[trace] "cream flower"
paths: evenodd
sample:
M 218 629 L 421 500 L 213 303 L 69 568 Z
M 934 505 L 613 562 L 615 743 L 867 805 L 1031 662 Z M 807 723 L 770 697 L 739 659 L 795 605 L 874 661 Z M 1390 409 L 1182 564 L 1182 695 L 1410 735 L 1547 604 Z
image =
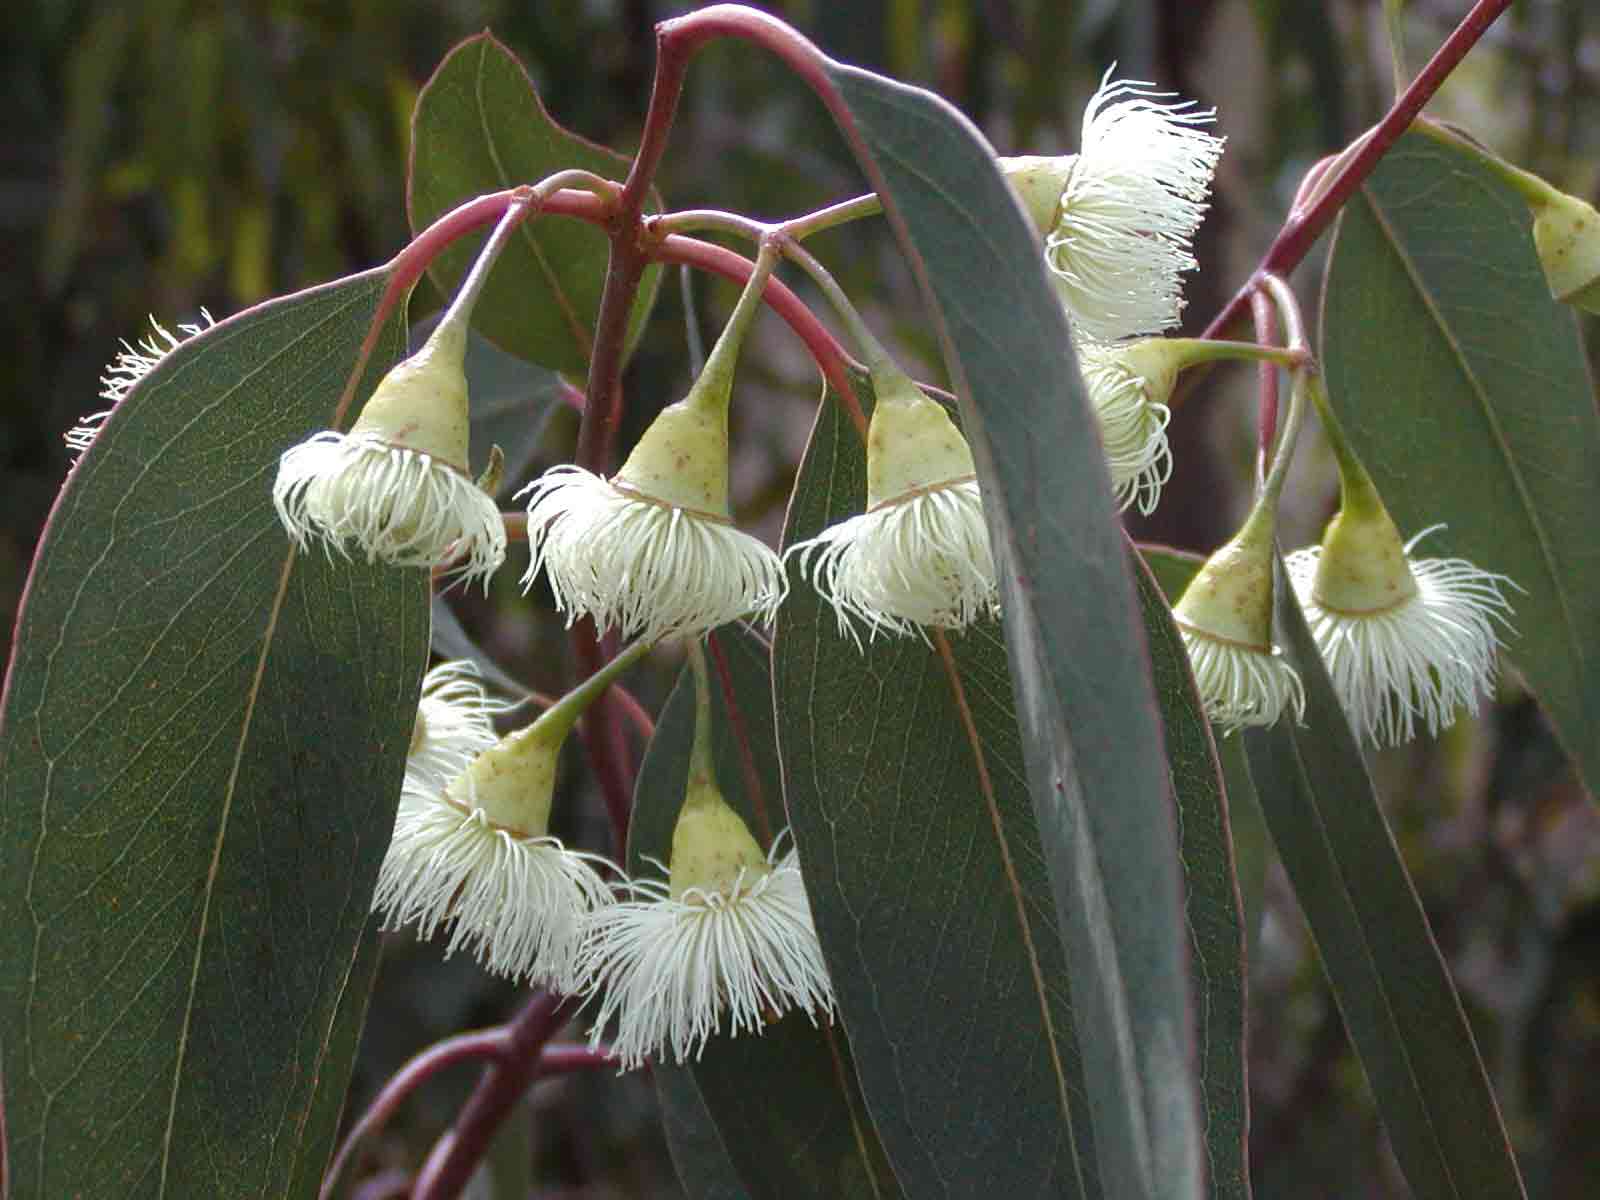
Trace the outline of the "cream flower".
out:
M 134 345 L 123 340 L 121 349 L 102 375 L 100 396 L 114 407 L 168 354 L 188 338 L 197 335 L 215 323 L 209 312 L 201 307 L 201 322 L 178 325 L 179 335 L 174 335 L 152 317 L 148 318 L 153 332 Z M 113 409 L 109 408 L 86 416 L 63 436 L 74 463 L 89 446 Z
M 1165 402 L 1171 394 L 1178 368 L 1161 361 L 1161 338 L 1114 345 L 1082 342 L 1077 348 L 1088 395 L 1100 428 L 1114 495 L 1122 508 L 1134 505 L 1146 516 L 1158 505 L 1161 490 L 1171 473 L 1172 458 L 1166 431 L 1171 413 Z
M 735 528 L 723 512 L 679 506 L 630 482 L 627 465 L 613 481 L 568 464 L 551 469 L 517 496 L 528 495 L 530 564 L 521 582 L 527 589 L 541 569 L 546 572 L 557 608 L 567 615 L 569 625 L 581 616 L 590 615 L 601 630 L 618 628 L 624 637 L 640 636 L 651 642 L 669 634 L 691 636 L 745 616 L 769 622 L 786 595 L 787 583 L 779 557 L 761 541 Z
M 874 372 L 876 400 L 867 437 L 867 510 L 790 547 L 786 552 L 835 610 L 840 630 L 859 642 L 854 620 L 865 624 L 871 636 L 882 630 L 909 635 L 923 626 L 961 628 L 998 611 L 997 575 L 969 444 L 942 407 L 924 395 L 909 378 L 882 368 Z
M 583 921 L 594 908 L 610 901 L 610 892 L 596 868 L 607 864 L 602 857 L 567 849 L 547 832 L 559 750 L 575 716 L 565 711 L 554 720 L 539 722 L 509 735 L 475 756 L 467 767 L 441 788 L 431 771 L 409 770 L 391 843 L 381 868 L 372 910 L 384 914 L 386 929 L 415 924 L 419 938 L 430 938 L 443 924 L 452 927 L 446 956 L 465 946 L 492 972 L 566 989 L 570 984 Z
M 369 562 L 381 560 L 392 565 L 433 568 L 461 558 L 456 568 L 467 580 L 487 579 L 504 560 L 506 541 L 504 523 L 492 499 L 458 468 L 420 451 L 397 446 L 377 436 L 322 431 L 283 454 L 272 496 L 285 529 L 298 547 L 304 550 L 313 537 L 347 556 L 352 542 Z
M 759 1031 L 770 1015 L 801 1008 L 813 1022 L 832 1013 L 835 1000 L 813 924 L 795 850 L 777 856 L 777 843 L 764 863 L 741 867 L 732 881 L 720 887 L 689 887 L 680 891 L 661 880 L 641 879 L 627 885 L 634 898 L 594 911 L 584 939 L 578 983 L 580 990 L 599 989 L 601 1000 L 591 1039 L 597 1045 L 613 1018 L 618 1024 L 611 1046 L 625 1070 L 640 1066 L 647 1057 L 668 1055 L 678 1064 L 699 1056 L 710 1037 L 720 1029 L 729 1035 Z
M 853 620 L 864 622 L 871 637 L 882 629 L 901 635 L 916 633 L 921 625 L 960 629 L 997 610 L 997 580 L 978 485 L 972 477 L 887 500 L 792 547 L 802 573 L 835 608 L 840 630 L 859 642 Z
M 429 939 L 444 924 L 452 925 L 445 956 L 467 946 L 489 971 L 512 978 L 568 988 L 583 920 L 589 912 L 609 901 L 610 892 L 597 870 L 605 858 L 567 849 L 558 838 L 529 835 L 497 826 L 481 808 L 463 808 L 440 793 L 417 790 L 404 798 L 374 898 L 373 911 L 384 914 L 386 930 L 415 924 L 418 938 Z
M 1213 173 L 1224 141 L 1196 127 L 1213 121 L 1214 110 L 1195 110 L 1192 103 L 1162 103 L 1169 95 L 1137 81 L 1110 82 L 1109 71 L 1085 111 L 1080 152 L 1070 163 L 1054 222 L 1045 239 L 1045 256 L 1075 327 L 1090 338 L 1107 341 L 1162 332 L 1178 324 L 1183 306 L 1180 275 L 1197 267 L 1190 245 L 1205 212 Z
M 1512 582 L 1505 576 L 1480 569 L 1464 559 L 1419 559 L 1410 556 L 1418 541 L 1442 527 L 1435 525 L 1405 543 L 1398 566 L 1369 554 L 1353 573 L 1340 578 L 1341 553 L 1327 544 L 1300 549 L 1287 558 L 1286 567 L 1338 696 L 1358 736 L 1374 746 L 1393 745 L 1412 739 L 1419 719 L 1433 736 L 1452 723 L 1461 708 L 1476 714 L 1480 696 L 1492 686 L 1496 675 L 1498 637 L 1494 623 L 1505 626 L 1512 609 L 1502 590 Z
M 1303 720 L 1305 705 L 1304 689 L 1297 673 L 1275 646 L 1233 643 L 1180 623 L 1179 628 L 1208 718 L 1225 734 L 1247 726 L 1268 726 L 1276 724 L 1286 710 L 1292 710 L 1297 721 Z
M 274 505 L 291 540 L 303 550 L 314 536 L 346 556 L 352 542 L 370 562 L 380 560 L 395 566 L 434 568 L 459 559 L 454 569 L 469 581 L 488 578 L 504 559 L 506 538 L 503 521 L 492 499 L 466 475 L 469 431 L 467 384 L 463 369 L 466 341 L 465 316 L 441 322 L 422 349 L 390 370 L 375 390 L 348 434 L 322 431 L 283 454 L 273 490 Z

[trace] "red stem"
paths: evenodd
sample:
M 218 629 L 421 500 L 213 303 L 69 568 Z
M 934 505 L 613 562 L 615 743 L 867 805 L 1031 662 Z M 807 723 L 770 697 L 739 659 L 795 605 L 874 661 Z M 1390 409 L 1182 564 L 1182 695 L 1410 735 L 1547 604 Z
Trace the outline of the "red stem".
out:
M 634 783 L 633 759 L 619 716 L 624 705 L 617 700 L 614 687 L 607 687 L 591 703 L 580 721 L 586 756 L 599 784 L 613 836 L 613 850 L 618 862 L 623 861 L 626 849 Z M 615 644 L 604 645 L 596 636 L 593 620 L 586 617 L 573 630 L 573 642 L 581 679 L 597 673 L 615 652 Z
M 541 1069 L 541 1049 L 565 1019 L 565 998 L 549 992 L 537 993 L 504 1031 L 507 1042 L 502 1055 L 486 1071 L 457 1118 L 454 1128 L 441 1138 L 418 1174 L 411 1200 L 451 1200 L 460 1194 L 502 1122 L 536 1079 Z
M 771 277 L 762 295 L 766 303 L 787 322 L 809 351 L 827 382 L 847 404 L 855 405 L 855 396 L 849 385 L 848 367 L 853 362 L 828 329 L 799 297 L 781 281 Z M 664 262 L 690 265 L 722 276 L 742 286 L 755 267 L 751 260 L 722 246 L 681 235 L 670 235 L 657 244 L 654 255 Z
M 559 1045 L 548 1045 L 541 1051 L 539 1073 L 541 1077 L 572 1073 L 582 1070 L 618 1066 L 618 1061 L 609 1048 L 591 1048 L 584 1044 L 563 1044 Z
M 1242 318 L 1260 279 L 1267 274 L 1288 275 L 1304 258 L 1350 196 L 1370 174 L 1387 151 L 1400 138 L 1449 75 L 1489 27 L 1510 5 L 1513 0 L 1479 0 L 1378 124 L 1367 135 L 1317 200 L 1303 212 L 1292 213 L 1254 272 L 1202 334 L 1207 338 L 1224 338 L 1234 323 Z
M 497 1058 L 504 1054 L 509 1042 L 509 1032 L 504 1026 L 460 1035 L 435 1044 L 413 1057 L 389 1080 L 349 1131 L 341 1147 L 325 1175 L 320 1193 L 321 1200 L 328 1200 L 339 1178 L 358 1144 L 381 1127 L 416 1089 L 440 1071 L 460 1062 L 478 1058 Z

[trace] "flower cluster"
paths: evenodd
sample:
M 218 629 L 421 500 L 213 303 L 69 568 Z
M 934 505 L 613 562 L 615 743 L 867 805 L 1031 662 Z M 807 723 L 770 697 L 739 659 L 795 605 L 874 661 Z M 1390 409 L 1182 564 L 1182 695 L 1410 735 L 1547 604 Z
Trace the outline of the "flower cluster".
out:
M 622 874 L 601 856 L 571 849 L 547 832 L 559 752 L 578 714 L 617 672 L 639 656 L 630 650 L 523 730 L 497 739 L 491 720 L 507 708 L 488 699 L 470 663 L 445 663 L 426 676 L 392 839 L 381 869 L 373 904 L 389 929 L 412 925 L 423 939 L 448 930 L 446 957 L 465 946 L 492 972 L 600 999 L 592 1036 L 597 1044 L 614 1024 L 614 1052 L 625 1068 L 667 1053 L 680 1062 L 699 1054 L 713 1033 L 759 1032 L 769 1015 L 800 1008 L 813 1020 L 832 1013 L 833 998 L 794 849 L 763 852 L 717 788 L 709 766 L 709 733 L 697 724 L 695 764 L 673 836 L 667 883 L 647 878 L 608 885 L 601 873 Z

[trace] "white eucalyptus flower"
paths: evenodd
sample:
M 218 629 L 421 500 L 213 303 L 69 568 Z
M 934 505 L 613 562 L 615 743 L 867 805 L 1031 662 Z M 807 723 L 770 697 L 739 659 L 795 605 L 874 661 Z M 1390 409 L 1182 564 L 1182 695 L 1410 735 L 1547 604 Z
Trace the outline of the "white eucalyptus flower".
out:
M 669 634 L 691 636 L 743 617 L 769 622 L 786 595 L 787 585 L 778 556 L 762 542 L 738 529 L 721 513 L 675 506 L 632 487 L 622 474 L 610 481 L 573 465 L 554 467 L 518 495 L 531 494 L 528 506 L 531 562 L 522 582 L 526 590 L 542 568 L 546 573 L 558 609 L 566 613 L 569 625 L 582 615 L 591 616 L 600 630 L 618 628 L 624 637 L 640 636 L 651 642 Z
M 840 630 L 860 642 L 854 622 L 866 624 L 870 637 L 883 629 L 901 635 L 919 633 L 921 625 L 959 629 L 998 611 L 997 575 L 970 448 L 944 408 L 924 395 L 908 377 L 874 371 L 876 399 L 867 436 L 867 510 L 790 547 L 786 552 L 835 610 Z
M 594 911 L 584 939 L 578 986 L 601 994 L 592 1040 L 597 1044 L 611 1020 L 618 1022 L 611 1047 L 625 1070 L 640 1066 L 647 1057 L 669 1057 L 678 1064 L 698 1057 L 713 1033 L 758 1032 L 767 1020 L 790 1009 L 802 1009 L 813 1022 L 833 1012 L 833 991 L 817 939 L 795 850 L 778 856 L 776 842 L 765 862 L 741 866 L 732 880 L 720 886 L 678 888 L 660 880 L 640 879 L 627 885 L 633 898 Z
M 598 871 L 608 860 L 568 848 L 547 832 L 558 753 L 570 724 L 554 728 L 534 723 L 478 754 L 467 768 L 441 789 L 425 772 L 409 773 L 392 840 L 381 868 L 373 905 L 390 929 L 415 924 L 419 938 L 430 938 L 442 925 L 451 927 L 445 955 L 469 947 L 490 971 L 517 979 L 569 988 L 583 922 L 595 907 L 608 903 L 612 895 Z
M 176 336 L 150 316 L 152 332 L 135 345 L 123 340 L 121 349 L 102 375 L 100 397 L 114 406 L 169 353 L 185 340 L 202 332 L 215 323 L 209 312 L 201 307 L 199 322 L 180 324 Z M 63 436 L 74 463 L 90 445 L 113 409 L 109 408 L 86 416 Z
M 1506 628 L 1512 609 L 1502 589 L 1514 585 L 1507 576 L 1486 571 L 1461 558 L 1412 558 L 1412 549 L 1439 525 L 1420 532 L 1401 548 L 1398 560 L 1368 543 L 1363 554 L 1354 555 L 1348 543 L 1330 536 L 1329 542 L 1295 551 L 1285 564 L 1335 689 L 1359 737 L 1375 746 L 1395 745 L 1413 738 L 1419 720 L 1433 736 L 1453 722 L 1460 708 L 1476 714 L 1480 696 L 1492 687 L 1497 671 L 1498 624 Z
M 298 547 L 304 550 L 312 539 L 322 540 L 328 549 L 347 555 L 352 544 L 371 562 L 382 561 L 395 566 L 431 568 L 460 560 L 455 569 L 468 580 L 487 579 L 503 561 L 507 542 L 503 520 L 493 500 L 458 468 L 424 452 L 395 445 L 378 436 L 321 431 L 283 454 L 272 496 L 285 529 Z
M 1304 689 L 1298 675 L 1277 647 L 1234 643 L 1191 628 L 1180 621 L 1179 628 L 1208 718 L 1225 734 L 1246 726 L 1269 726 L 1277 723 L 1285 711 L 1292 711 L 1297 721 L 1303 718 L 1305 706 Z
M 1171 415 L 1166 403 L 1174 387 L 1178 364 L 1162 353 L 1164 339 L 1149 339 L 1124 344 L 1080 343 L 1077 348 L 1088 395 L 1100 428 L 1114 495 L 1122 508 L 1134 505 L 1146 516 L 1154 510 L 1173 466 L 1166 429 Z
M 1086 108 L 1079 154 L 1056 159 L 1020 158 L 1001 163 L 1045 235 L 1045 257 L 1075 328 L 1089 338 L 1106 342 L 1159 333 L 1178 325 L 1183 305 L 1181 275 L 1197 266 L 1190 246 L 1205 212 L 1212 178 L 1224 141 L 1197 127 L 1212 122 L 1215 110 L 1196 110 L 1191 102 L 1169 103 L 1170 96 L 1138 81 L 1111 82 L 1109 71 Z
M 284 453 L 273 490 L 274 505 L 291 540 L 302 549 L 315 537 L 328 549 L 348 556 L 351 543 L 367 558 L 396 566 L 433 568 L 451 564 L 467 580 L 486 580 L 503 561 L 507 541 L 502 518 L 491 497 L 468 477 L 468 394 L 464 371 L 465 321 L 441 323 L 420 351 L 393 367 L 377 387 L 348 434 L 323 430 Z

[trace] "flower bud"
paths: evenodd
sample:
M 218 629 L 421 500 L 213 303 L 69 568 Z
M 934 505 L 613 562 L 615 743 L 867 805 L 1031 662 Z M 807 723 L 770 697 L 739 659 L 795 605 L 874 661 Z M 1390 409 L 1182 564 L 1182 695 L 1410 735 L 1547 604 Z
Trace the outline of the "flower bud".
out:
M 1185 590 L 1173 612 L 1190 657 L 1199 693 L 1209 717 L 1227 733 L 1241 726 L 1275 724 L 1286 707 L 1294 707 L 1297 719 L 1304 713 L 1304 693 L 1299 677 L 1272 642 L 1273 602 L 1273 515 L 1270 506 L 1259 503 L 1238 534 L 1210 557 Z
M 947 412 L 900 372 L 883 365 L 874 371 L 875 405 L 868 429 L 866 511 L 788 548 L 786 555 L 798 556 L 800 569 L 834 607 L 841 631 L 856 639 L 852 617 L 867 623 L 870 635 L 882 628 L 906 635 L 921 626 L 962 628 L 998 609 L 997 577 L 970 446 Z
M 1575 196 L 1551 188 L 1531 205 L 1534 216 L 1533 239 L 1552 294 L 1559 300 L 1589 312 L 1600 313 L 1600 213 L 1591 205 Z

